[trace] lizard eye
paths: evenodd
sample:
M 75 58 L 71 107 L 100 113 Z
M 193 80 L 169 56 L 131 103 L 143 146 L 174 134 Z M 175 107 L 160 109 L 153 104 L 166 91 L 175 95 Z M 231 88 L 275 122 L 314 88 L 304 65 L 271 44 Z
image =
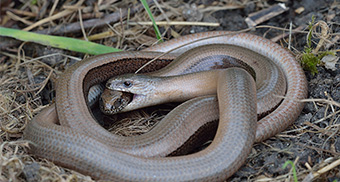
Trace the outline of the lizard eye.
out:
M 132 86 L 132 83 L 129 81 L 124 81 L 123 83 L 126 88 L 128 88 Z

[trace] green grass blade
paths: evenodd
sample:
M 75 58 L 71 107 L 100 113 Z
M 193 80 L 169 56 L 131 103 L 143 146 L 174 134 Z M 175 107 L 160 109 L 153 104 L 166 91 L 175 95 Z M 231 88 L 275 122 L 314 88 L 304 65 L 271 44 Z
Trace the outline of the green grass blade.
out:
M 163 42 L 160 31 L 159 32 L 158 26 L 157 26 L 153 16 L 149 7 L 146 1 L 147 0 L 141 0 L 141 2 L 148 14 L 152 22 L 154 30 L 156 34 L 156 36 L 159 42 Z
M 58 36 L 54 36 L 34 33 L 20 30 L 2 27 L 0 27 L 0 36 L 11 37 L 22 41 L 33 42 L 44 45 L 62 49 L 84 53 L 95 55 L 113 52 L 121 51 L 122 50 L 118 49 L 87 41 L 71 38 Z
M 294 163 L 291 161 L 289 160 L 285 162 L 282 168 L 284 169 L 290 164 L 292 166 L 292 170 L 293 174 L 294 182 L 298 182 L 297 175 Z

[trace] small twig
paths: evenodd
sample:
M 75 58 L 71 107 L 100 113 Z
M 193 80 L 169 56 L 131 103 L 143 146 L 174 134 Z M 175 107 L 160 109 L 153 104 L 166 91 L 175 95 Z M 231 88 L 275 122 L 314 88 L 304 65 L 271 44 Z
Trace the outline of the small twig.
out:
M 53 14 L 56 8 L 59 1 L 60 0 L 55 0 L 53 5 L 49 13 L 49 17 L 51 17 Z
M 47 77 L 43 82 L 40 87 L 40 88 L 34 95 L 36 96 L 43 90 L 50 79 L 52 75 L 53 71 L 54 72 L 53 68 L 52 71 L 51 69 Z
M 276 95 L 275 96 L 283 99 L 287 99 L 292 100 L 298 102 L 320 102 L 325 103 L 330 105 L 334 105 L 338 107 L 340 107 L 340 103 L 335 101 L 332 99 L 295 99 L 284 96 Z
M 231 10 L 244 8 L 244 6 L 236 5 L 226 5 L 224 6 L 216 6 L 204 7 L 206 8 L 199 10 L 203 13 L 208 12 L 212 13 L 210 12 L 214 12 L 224 10 Z
M 37 22 L 23 29 L 23 30 L 28 31 L 33 29 L 38 26 L 39 26 L 52 20 L 58 19 L 62 17 L 66 16 L 74 12 L 74 10 L 67 9 L 54 15 L 50 17 L 48 17 Z M 75 6 L 79 6 L 85 1 L 83 0 L 79 0 L 76 4 Z
M 328 115 L 327 117 L 324 117 L 318 120 L 313 122 L 315 124 L 319 123 L 336 115 L 340 113 L 340 110 L 338 111 Z M 309 126 L 304 126 L 296 129 L 285 131 L 282 133 L 286 133 L 286 134 L 299 131 L 307 129 Z
M 81 11 L 81 9 L 78 9 L 79 17 L 79 21 L 81 29 L 84 39 L 84 40 L 88 41 L 87 37 L 83 24 L 82 16 Z
M 121 13 L 119 12 L 115 12 L 108 15 L 103 18 L 94 19 L 83 21 L 83 27 L 86 29 L 90 28 L 106 26 L 107 24 L 111 24 L 119 21 L 120 20 L 120 16 L 125 17 L 128 15 L 128 12 L 132 15 L 143 9 L 143 6 L 139 4 L 139 5 L 128 8 Z M 57 35 L 76 32 L 80 30 L 80 22 L 74 22 L 76 23 L 71 23 L 67 25 L 64 25 L 52 27 L 46 29 L 35 31 L 36 33 L 49 34 Z M 148 4 L 152 4 L 154 0 L 147 0 Z
M 121 15 L 120 18 L 121 33 L 121 36 L 118 42 L 118 46 L 121 47 L 122 47 L 123 41 L 124 43 L 125 35 L 125 31 L 123 23 L 122 9 L 120 7 L 119 11 Z
M 313 30 L 312 34 L 313 36 L 316 35 L 320 40 L 317 45 L 317 46 L 313 51 L 313 52 L 315 55 L 324 44 L 327 39 L 328 39 L 330 35 L 329 28 L 326 22 L 322 21 L 320 21 L 318 22 L 313 26 Z M 320 27 L 321 29 L 321 33 L 317 33 L 316 30 L 317 27 Z
M 9 8 L 4 8 L 4 9 L 6 12 L 7 14 L 7 11 L 10 11 L 18 15 L 21 15 L 31 17 L 36 17 L 37 15 L 37 14 L 32 12 L 21 10 Z
M 307 182 L 312 181 L 316 178 L 317 178 L 321 175 L 336 167 L 340 165 L 340 159 L 337 160 L 330 164 L 322 168 L 316 172 L 312 172 L 306 176 L 302 182 Z
M 256 28 L 268 28 L 272 29 L 286 31 L 290 31 L 286 28 L 277 27 L 273 26 L 265 25 L 260 25 L 258 26 L 253 27 Z M 292 32 L 297 33 L 308 33 L 308 31 L 304 31 L 297 29 L 293 30 L 292 31 Z
M 182 26 L 211 26 L 213 27 L 220 26 L 220 23 L 203 22 L 194 22 L 178 21 L 169 21 L 171 22 L 163 21 L 158 21 L 157 20 L 156 25 L 163 26 L 179 25 Z M 152 22 L 129 22 L 129 25 L 148 25 L 148 26 L 152 25 Z
M 323 99 L 301 99 L 300 102 L 320 102 L 328 104 L 338 106 L 336 107 L 340 107 L 340 103 L 333 100 Z
M 16 21 L 19 21 L 27 25 L 31 25 L 34 23 L 32 22 L 27 20 L 16 15 L 10 11 L 7 11 L 6 14 L 12 19 Z
M 170 20 L 162 8 L 158 2 L 159 1 L 154 1 L 155 5 L 160 11 L 161 13 L 164 17 L 166 21 L 166 22 L 170 22 Z M 158 26 L 157 22 L 156 23 Z
M 288 47 L 288 50 L 291 50 L 291 44 L 292 30 L 292 22 L 290 22 L 289 33 Z

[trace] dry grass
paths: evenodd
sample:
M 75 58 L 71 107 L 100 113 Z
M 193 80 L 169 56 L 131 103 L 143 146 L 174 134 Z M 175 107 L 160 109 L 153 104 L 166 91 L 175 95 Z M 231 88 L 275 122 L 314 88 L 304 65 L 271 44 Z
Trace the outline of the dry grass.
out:
M 73 62 L 79 60 L 79 55 L 70 52 L 38 47 L 45 50 L 28 49 L 33 44 L 23 43 L 16 47 L 0 52 L 3 56 L 0 60 L 0 149 L 0 181 L 92 181 L 90 178 L 71 170 L 63 168 L 43 159 L 39 159 L 27 153 L 28 142 L 20 139 L 27 123 L 44 108 L 54 101 L 54 88 L 57 77 Z M 119 7 L 126 7 L 136 1 L 115 1 L 109 0 L 103 1 L 99 0 L 96 4 L 86 6 L 80 1 L 74 5 L 70 5 L 67 0 L 62 6 L 56 0 L 51 9 L 44 11 L 46 1 L 40 1 L 36 4 L 24 3 L 20 9 L 8 9 L 7 14 L 1 17 L 1 23 L 18 24 L 27 30 L 37 28 L 44 29 L 58 25 L 71 23 L 77 21 L 103 17 L 106 12 L 122 11 Z M 122 20 L 99 28 L 94 28 L 87 31 L 83 28 L 74 35 L 75 37 L 93 40 L 106 45 L 126 50 L 134 50 L 149 46 L 157 42 L 149 24 L 140 22 L 149 22 L 148 15 L 143 11 L 130 17 L 122 17 Z M 162 25 L 164 33 L 176 37 L 180 36 L 183 32 L 189 32 L 187 27 L 189 21 L 202 21 L 193 19 L 186 19 L 181 15 L 191 6 L 181 1 L 166 1 L 161 4 L 155 4 L 150 7 L 154 14 L 156 21 L 168 22 L 172 25 Z M 156 121 L 162 119 L 160 115 L 139 112 L 134 116 L 120 121 L 109 129 L 113 133 L 127 136 L 147 132 Z M 277 136 L 284 138 L 298 137 L 306 132 L 317 132 L 321 136 L 325 135 L 330 139 L 335 135 L 339 135 L 339 123 L 333 122 L 325 128 L 318 128 L 314 123 L 307 123 L 303 126 L 298 126 Z M 306 162 L 306 169 L 298 169 L 299 180 L 311 175 L 318 176 L 327 172 L 326 168 L 335 169 L 339 164 L 339 153 L 333 153 L 334 158 L 325 159 L 312 166 Z M 197 6 L 199 16 L 205 11 L 205 15 L 223 9 L 236 9 L 244 7 L 248 0 L 238 1 L 216 1 L 207 8 Z M 314 102 L 316 107 L 327 107 L 328 111 L 320 122 L 329 118 L 335 121 L 339 118 L 339 103 L 332 100 L 304 100 L 308 102 Z M 257 176 L 253 176 L 253 180 L 260 181 L 290 181 L 290 173 L 273 178 L 261 174 L 261 168 Z M 256 5 L 259 9 L 268 6 L 267 1 L 256 1 Z M 211 22 L 202 25 L 212 26 Z M 317 152 L 324 149 L 316 148 Z M 42 18 L 34 19 L 38 15 Z M 299 133 L 292 136 L 291 133 Z M 249 158 L 257 157 L 254 155 Z

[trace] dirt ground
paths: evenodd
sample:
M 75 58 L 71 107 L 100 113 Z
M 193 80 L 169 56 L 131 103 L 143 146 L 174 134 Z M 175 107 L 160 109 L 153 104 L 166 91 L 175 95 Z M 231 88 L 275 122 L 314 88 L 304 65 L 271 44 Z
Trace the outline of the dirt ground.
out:
M 10 38 L 0 37 L 0 150 L 0 181 L 93 181 L 90 177 L 56 165 L 49 161 L 35 157 L 27 152 L 28 142 L 21 139 L 23 130 L 29 121 L 47 105 L 53 103 L 55 95 L 54 88 L 57 77 L 72 64 L 88 56 L 83 54 L 32 43 L 24 43 Z M 339 118 L 340 96 L 340 65 L 336 62 L 335 66 L 328 67 L 323 63 L 318 64 L 316 74 L 305 71 L 309 84 L 309 93 L 306 105 L 297 121 L 283 132 L 260 143 L 255 144 L 252 151 L 243 167 L 226 181 L 293 181 L 293 171 L 290 165 L 285 169 L 281 168 L 286 161 L 293 161 L 298 181 L 340 181 L 340 122 Z M 300 0 L 296 1 L 282 0 L 232 0 L 216 1 L 211 0 L 189 1 L 150 1 L 150 8 L 156 20 L 173 22 L 173 25 L 158 26 L 165 40 L 192 33 L 216 30 L 226 30 L 237 31 L 249 28 L 245 20 L 251 14 L 283 2 L 288 10 L 259 24 L 248 32 L 270 39 L 291 50 L 299 62 L 307 45 L 308 24 L 315 18 L 311 48 L 319 55 L 324 51 L 335 51 L 335 56 L 339 56 L 340 23 L 340 0 Z M 85 34 L 95 42 L 125 50 L 140 50 L 157 42 L 152 26 L 132 23 L 151 21 L 142 6 L 136 11 L 128 11 L 127 7 L 136 7 L 140 5 L 140 1 L 86 0 L 77 7 L 75 5 L 78 1 L 63 0 L 55 1 L 20 1 L 2 0 L 0 10 L 0 26 L 18 29 L 23 29 L 40 20 L 47 19 L 48 21 L 35 27 L 29 31 L 83 39 Z M 163 111 L 157 112 L 140 111 L 112 126 L 104 126 L 114 133 L 126 136 L 146 132 L 163 115 Z M 65 10 L 66 8 L 70 13 L 54 19 L 47 18 Z M 109 21 L 95 26 L 93 22 L 99 22 L 111 14 Z M 83 26 L 71 24 L 81 21 L 85 22 Z M 204 22 L 201 26 L 191 22 Z M 165 110 L 173 106 L 166 105 Z M 210 23 L 220 23 L 217 26 Z M 288 31 L 291 25 L 293 31 Z M 321 34 L 324 29 L 327 33 Z

